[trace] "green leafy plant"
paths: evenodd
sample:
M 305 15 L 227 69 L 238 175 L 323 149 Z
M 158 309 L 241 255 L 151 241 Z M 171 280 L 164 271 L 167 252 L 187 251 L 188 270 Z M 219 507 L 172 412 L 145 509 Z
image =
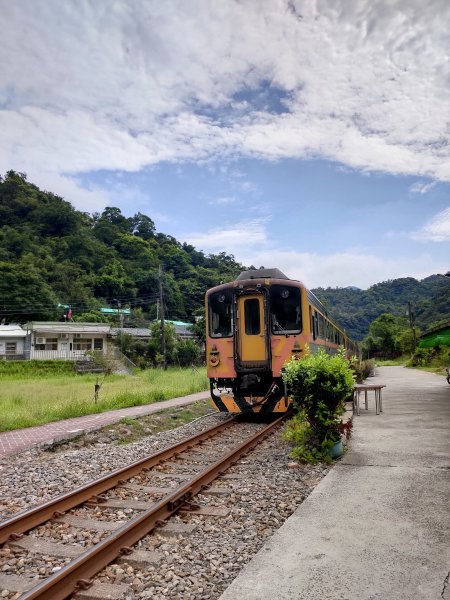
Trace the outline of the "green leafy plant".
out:
M 357 383 L 362 383 L 368 377 L 373 374 L 375 367 L 375 360 L 371 359 L 360 361 L 356 356 L 352 356 L 349 362 L 350 367 L 354 374 Z
M 298 412 L 288 427 L 287 436 L 295 445 L 292 455 L 298 459 L 313 463 L 322 461 L 329 462 L 329 450 L 341 438 L 341 416 L 345 410 L 345 399 L 350 395 L 354 385 L 354 376 L 343 350 L 332 356 L 328 355 L 320 349 L 316 354 L 308 354 L 300 360 L 292 359 L 285 364 L 283 377 L 293 398 L 294 405 Z

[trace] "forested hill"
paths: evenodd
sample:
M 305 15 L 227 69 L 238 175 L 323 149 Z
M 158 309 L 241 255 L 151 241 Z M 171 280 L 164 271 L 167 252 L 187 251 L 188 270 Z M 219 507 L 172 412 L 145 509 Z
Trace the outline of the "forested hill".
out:
M 243 267 L 231 256 L 224 253 L 208 256 L 187 244 L 181 244 L 171 236 L 156 232 L 152 219 L 140 213 L 127 219 L 118 208 L 107 207 L 101 214 L 90 215 L 75 210 L 69 202 L 26 181 L 25 175 L 10 171 L 0 181 L 0 322 L 4 317 L 7 322 L 25 322 L 29 320 L 62 320 L 67 309 L 56 307 L 60 304 L 72 305 L 73 319 L 83 318 L 92 321 L 100 318 L 97 308 L 101 306 L 121 306 L 134 308 L 130 325 L 143 325 L 156 316 L 156 305 L 158 293 L 158 269 L 160 264 L 164 265 L 164 290 L 167 318 L 189 320 L 195 312 L 202 310 L 205 290 L 223 281 L 233 280 Z
M 202 313 L 205 290 L 221 282 L 233 280 L 243 268 L 233 257 L 223 252 L 216 255 L 206 255 L 187 244 L 181 244 L 171 236 L 156 232 L 152 219 L 139 213 L 129 219 L 117 208 L 108 207 L 100 214 L 91 215 L 77 211 L 67 201 L 28 182 L 24 175 L 9 171 L 0 182 L 0 321 L 24 323 L 29 320 L 62 320 L 67 310 L 57 304 L 71 305 L 73 318 L 94 321 L 102 318 L 97 309 L 102 306 L 133 308 L 131 320 L 127 318 L 125 324 L 145 326 L 156 314 L 159 265 L 164 265 L 163 281 L 167 318 L 192 320 L 193 315 Z M 370 322 L 385 311 L 405 316 L 408 300 L 415 304 L 418 324 L 422 326 L 450 317 L 450 278 L 433 276 L 419 282 L 411 278 L 399 279 L 375 285 L 365 291 L 354 288 L 319 288 L 313 291 L 355 338 L 359 339 L 367 334 Z
M 412 303 L 415 314 L 416 323 L 422 331 L 433 323 L 450 320 L 450 278 L 434 275 L 419 281 L 413 278 L 401 278 L 376 284 L 366 290 L 351 287 L 343 288 L 317 288 L 312 290 L 315 294 L 332 312 L 335 317 L 349 332 L 355 339 L 360 339 L 367 334 L 370 323 L 382 313 L 389 313 L 405 317 L 407 316 L 408 302 Z

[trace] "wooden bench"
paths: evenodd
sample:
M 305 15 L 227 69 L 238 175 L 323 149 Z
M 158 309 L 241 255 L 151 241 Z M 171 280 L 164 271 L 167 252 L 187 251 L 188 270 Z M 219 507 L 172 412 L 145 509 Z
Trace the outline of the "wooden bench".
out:
M 364 392 L 365 398 L 365 409 L 368 410 L 368 391 L 374 391 L 375 395 L 375 406 L 377 415 L 383 412 L 382 405 L 382 388 L 387 386 L 384 384 L 356 384 L 353 389 L 353 412 L 360 416 L 360 408 L 359 397 L 362 391 Z

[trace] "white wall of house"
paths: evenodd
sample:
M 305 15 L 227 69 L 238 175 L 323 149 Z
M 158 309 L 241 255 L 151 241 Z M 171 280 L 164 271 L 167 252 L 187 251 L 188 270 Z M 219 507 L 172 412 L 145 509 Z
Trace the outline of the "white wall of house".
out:
M 51 359 L 68 360 L 75 360 L 83 358 L 93 351 L 100 353 L 106 354 L 108 345 L 107 337 L 110 329 L 109 325 L 100 325 L 77 323 L 32 323 L 30 326 L 32 332 L 31 342 L 30 359 L 51 360 Z
M 21 355 L 23 355 L 24 351 L 24 337 L 17 338 L 9 336 L 7 337 L 1 337 L 0 333 L 0 356 Z
M 19 324 L 12 324 L 8 325 L 0 325 L 0 359 L 22 359 L 24 356 L 24 346 L 27 333 Z

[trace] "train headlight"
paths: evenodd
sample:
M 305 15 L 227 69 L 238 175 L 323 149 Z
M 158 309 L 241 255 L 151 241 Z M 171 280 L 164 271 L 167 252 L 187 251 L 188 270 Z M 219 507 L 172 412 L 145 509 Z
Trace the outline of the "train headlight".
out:
M 216 346 L 214 345 L 210 351 L 209 362 L 212 367 L 217 367 L 220 362 L 220 357 L 219 352 Z
M 299 343 L 296 341 L 293 346 L 292 350 L 291 350 L 293 357 L 297 358 L 299 357 L 301 352 L 302 352 L 302 348 L 301 348 Z

